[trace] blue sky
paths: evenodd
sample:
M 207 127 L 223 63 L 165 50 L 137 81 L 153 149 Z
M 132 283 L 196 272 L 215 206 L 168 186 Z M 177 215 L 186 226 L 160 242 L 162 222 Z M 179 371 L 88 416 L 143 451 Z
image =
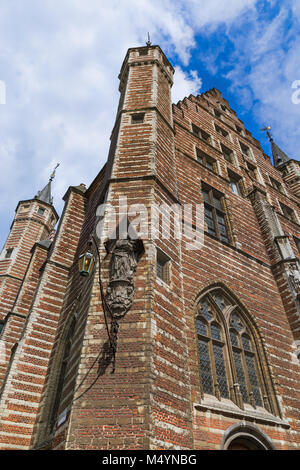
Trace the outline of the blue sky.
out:
M 47 183 L 50 174 L 57 162 L 61 163 L 53 186 L 54 204 L 60 214 L 63 206 L 62 197 L 70 185 L 89 184 L 106 161 L 110 137 L 118 102 L 118 74 L 128 47 L 144 45 L 149 30 L 153 44 L 161 45 L 176 70 L 173 97 L 174 103 L 191 93 L 197 94 L 214 87 L 219 88 L 246 126 L 261 143 L 266 153 L 270 153 L 268 140 L 259 130 L 269 123 L 276 141 L 292 158 L 300 160 L 299 133 L 300 104 L 292 103 L 293 85 L 300 77 L 300 0 L 225 0 L 109 0 L 25 0 L 2 0 L 0 6 L 0 83 L 5 83 L 7 104 L 0 104 L 0 219 L 0 246 L 5 242 L 18 200 L 31 198 Z

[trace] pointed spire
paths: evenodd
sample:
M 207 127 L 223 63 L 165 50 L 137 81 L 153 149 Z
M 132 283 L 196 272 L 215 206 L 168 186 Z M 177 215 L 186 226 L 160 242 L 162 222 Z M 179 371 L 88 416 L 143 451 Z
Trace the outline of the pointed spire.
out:
M 151 45 L 150 35 L 148 31 L 148 41 L 146 43 L 147 47 L 150 47 Z
M 272 150 L 273 161 L 275 168 L 279 168 L 282 164 L 287 163 L 291 160 L 290 159 L 280 148 L 274 141 L 272 136 L 270 132 L 271 128 L 270 126 L 263 128 L 262 131 L 266 131 L 268 137 L 271 144 Z
M 45 187 L 40 191 L 39 191 L 35 197 L 35 199 L 37 199 L 41 201 L 52 205 L 53 203 L 53 198 L 51 195 L 51 183 L 53 180 L 55 176 L 56 170 L 60 164 L 61 163 L 58 163 L 50 176 L 49 181 Z

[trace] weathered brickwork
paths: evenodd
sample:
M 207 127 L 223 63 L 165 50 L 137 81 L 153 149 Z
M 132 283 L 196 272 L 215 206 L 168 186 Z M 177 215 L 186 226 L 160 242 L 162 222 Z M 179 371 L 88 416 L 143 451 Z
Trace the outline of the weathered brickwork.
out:
M 120 71 L 120 102 L 111 138 L 111 146 L 107 163 L 86 191 L 83 185 L 69 188 L 65 198 L 65 207 L 55 239 L 46 243 L 37 243 L 47 238 L 49 230 L 33 216 L 26 219 L 17 215 L 5 249 L 19 245 L 18 263 L 2 258 L 0 283 L 2 314 L 8 315 L 1 338 L 12 351 L 2 368 L 0 447 L 4 449 L 216 449 L 239 448 L 300 449 L 299 357 L 300 286 L 297 282 L 300 228 L 299 191 L 300 165 L 291 159 L 280 167 L 273 166 L 270 159 L 247 130 L 218 90 L 213 89 L 201 95 L 187 97 L 175 105 L 170 103 L 174 69 L 158 46 L 129 49 Z M 240 311 L 253 336 L 256 366 L 263 383 L 262 404 L 256 405 L 253 396 L 246 400 L 241 375 L 233 371 L 234 348 L 222 343 L 228 384 L 228 397 L 221 396 L 217 379 L 213 385 L 213 393 L 208 393 L 203 382 L 204 358 L 199 354 L 197 321 L 201 299 L 215 291 L 222 292 Z M 142 241 L 142 248 L 133 271 L 134 297 L 129 310 L 118 322 L 115 365 L 108 334 L 113 335 L 110 315 L 101 291 L 106 295 L 115 283 L 111 214 L 100 209 L 102 203 L 109 203 L 117 212 L 117 224 L 141 217 L 135 227 Z M 169 207 L 179 211 L 182 220 L 186 204 L 208 209 L 207 190 L 223 201 L 215 210 L 214 222 L 209 222 L 206 211 L 202 228 L 203 246 L 190 250 L 188 235 L 177 236 L 175 218 L 170 218 L 171 233 L 168 238 L 161 218 L 153 225 L 148 217 L 156 204 L 167 217 Z M 79 276 L 78 257 L 90 248 L 97 263 L 90 277 Z M 194 210 L 188 227 L 195 231 L 198 220 Z M 164 261 L 165 279 L 159 275 L 159 256 Z M 226 229 L 226 238 L 218 235 L 222 222 Z M 232 310 L 227 306 L 223 317 L 230 318 Z M 212 363 L 207 367 L 218 373 Z

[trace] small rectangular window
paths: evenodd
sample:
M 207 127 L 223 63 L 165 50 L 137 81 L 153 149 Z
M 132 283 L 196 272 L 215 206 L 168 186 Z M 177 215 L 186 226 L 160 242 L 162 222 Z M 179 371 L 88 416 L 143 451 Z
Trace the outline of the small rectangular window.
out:
M 226 130 L 215 124 L 215 126 L 216 132 L 217 132 L 224 137 L 227 138 L 229 137 L 229 133 Z
M 221 143 L 221 147 L 222 153 L 224 157 L 229 163 L 233 164 L 233 151 L 222 144 Z
M 274 189 L 278 190 L 278 191 L 282 192 L 282 187 L 281 183 L 270 176 L 269 175 L 270 182 Z
M 131 115 L 132 124 L 142 124 L 144 121 L 145 113 L 138 113 Z
M 243 129 L 240 127 L 236 125 L 236 129 L 238 134 L 241 135 L 243 135 Z
M 246 162 L 247 171 L 249 176 L 250 176 L 250 178 L 257 181 L 257 172 L 256 167 L 252 165 L 248 162 Z
M 157 248 L 156 269 L 156 273 L 158 278 L 162 280 L 166 283 L 169 284 L 170 280 L 170 260 L 168 256 L 159 249 Z
M 5 259 L 10 259 L 12 255 L 14 248 L 10 248 L 6 249 Z
M 233 193 L 237 195 L 242 196 L 242 178 L 238 175 L 237 175 L 230 171 L 228 171 L 228 173 L 230 181 L 230 186 Z
M 244 144 L 240 142 L 240 146 L 243 154 L 249 158 L 251 158 L 252 157 L 251 152 L 249 147 Z
M 144 56 L 148 55 L 148 49 L 144 48 L 146 49 L 141 49 L 139 52 L 139 56 Z
M 201 150 L 200 149 L 196 149 L 197 157 L 197 161 L 203 165 L 208 169 L 212 171 L 216 172 L 216 168 L 217 168 L 216 164 L 216 160 L 211 157 Z
M 39 207 L 37 212 L 39 216 L 40 215 L 43 216 L 45 212 L 45 208 L 41 207 Z
M 297 221 L 294 210 L 280 202 L 280 204 L 279 202 L 283 215 L 291 221 L 297 223 Z
M 300 254 L 300 239 L 299 239 L 295 237 L 294 236 L 294 241 L 296 245 L 298 252 L 298 257 Z
M 194 135 L 200 138 L 206 142 L 209 143 L 211 143 L 211 137 L 208 133 L 201 129 L 197 126 L 193 124 L 192 125 L 192 131 Z
M 30 204 L 26 204 L 22 206 L 21 207 L 22 212 L 23 211 L 27 211 L 30 207 Z
M 214 109 L 214 113 L 217 118 L 222 119 L 222 116 L 221 112 L 216 109 Z

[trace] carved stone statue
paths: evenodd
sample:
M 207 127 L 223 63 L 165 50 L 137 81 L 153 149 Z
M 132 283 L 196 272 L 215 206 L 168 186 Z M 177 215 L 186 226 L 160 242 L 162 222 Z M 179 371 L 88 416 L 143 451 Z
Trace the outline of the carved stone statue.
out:
M 287 267 L 287 271 L 288 281 L 294 295 L 296 296 L 300 295 L 300 274 L 299 267 L 297 263 L 289 263 Z
M 137 264 L 138 257 L 141 252 L 141 240 L 120 239 L 122 240 L 116 240 L 115 243 L 110 245 L 110 252 L 112 253 L 110 269 L 110 280 L 107 288 L 106 299 L 106 303 L 110 311 L 113 318 L 118 319 L 122 318 L 128 311 L 132 305 L 134 294 L 134 288 L 133 279 Z

